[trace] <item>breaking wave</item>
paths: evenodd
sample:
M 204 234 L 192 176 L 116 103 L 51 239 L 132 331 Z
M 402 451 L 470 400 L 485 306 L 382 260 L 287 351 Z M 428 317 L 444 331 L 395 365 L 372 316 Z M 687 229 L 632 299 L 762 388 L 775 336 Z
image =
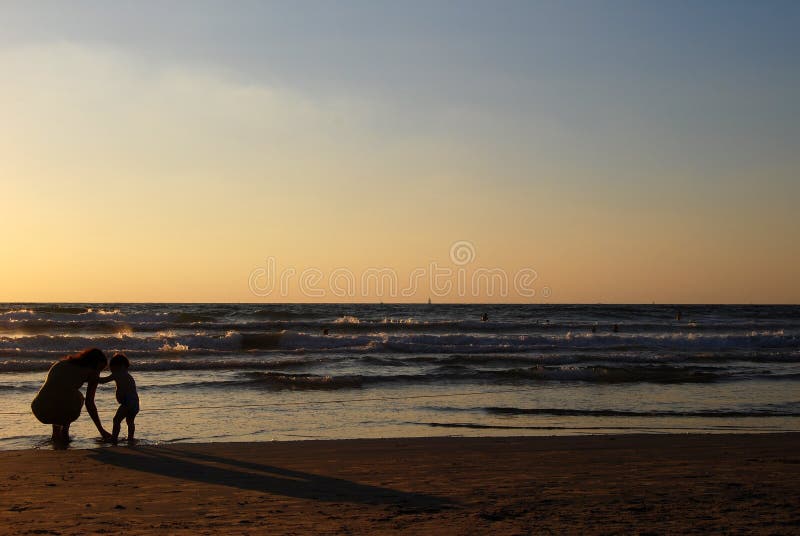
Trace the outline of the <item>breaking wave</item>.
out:
M 39 352 L 60 350 L 67 353 L 93 346 L 116 351 L 167 352 L 179 348 L 183 351 L 256 351 L 260 350 L 382 352 L 408 354 L 484 354 L 567 351 L 588 352 L 598 351 L 717 352 L 732 350 L 739 352 L 754 351 L 787 350 L 784 356 L 799 358 L 800 337 L 779 332 L 764 332 L 741 335 L 710 335 L 706 334 L 633 336 L 571 334 L 559 335 L 506 335 L 452 334 L 318 334 L 291 331 L 210 333 L 206 332 L 182 333 L 172 330 L 146 335 L 137 335 L 127 331 L 101 335 L 26 335 L 0 336 L 0 355 L 14 352 L 23 356 Z

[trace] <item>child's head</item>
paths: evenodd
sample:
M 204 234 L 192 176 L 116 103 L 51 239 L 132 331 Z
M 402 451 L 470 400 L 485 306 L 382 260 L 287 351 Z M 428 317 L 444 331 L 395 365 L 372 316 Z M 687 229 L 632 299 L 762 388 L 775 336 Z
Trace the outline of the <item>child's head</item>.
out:
M 124 354 L 120 353 L 116 353 L 111 359 L 109 364 L 109 368 L 113 370 L 116 369 L 128 369 L 130 365 L 128 358 Z

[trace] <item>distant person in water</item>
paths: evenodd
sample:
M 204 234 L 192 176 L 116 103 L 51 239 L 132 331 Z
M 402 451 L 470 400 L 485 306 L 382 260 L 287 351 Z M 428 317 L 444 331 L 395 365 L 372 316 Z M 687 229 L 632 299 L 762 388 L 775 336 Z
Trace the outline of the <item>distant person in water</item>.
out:
M 112 373 L 108 376 L 100 379 L 98 383 L 107 383 L 114 380 L 116 387 L 116 398 L 120 405 L 113 419 L 113 428 L 110 440 L 115 443 L 118 441 L 122 419 L 126 420 L 128 432 L 128 441 L 132 442 L 135 438 L 135 418 L 139 411 L 139 399 L 135 381 L 129 372 L 130 362 L 124 354 L 118 353 L 111 358 L 109 366 Z
M 682 314 L 680 310 L 678 310 L 676 315 L 676 319 L 677 321 L 681 321 L 682 318 Z
M 328 328 L 324 328 L 323 331 L 323 335 L 327 336 L 328 334 L 329 336 L 329 330 Z
M 612 330 L 614 333 L 618 333 L 619 331 L 619 326 L 618 324 L 614 324 L 612 328 Z
M 102 426 L 94 400 L 101 371 L 107 366 L 107 358 L 101 350 L 93 348 L 68 356 L 52 365 L 48 372 L 47 378 L 32 402 L 31 409 L 38 420 L 44 424 L 52 424 L 52 440 L 56 443 L 69 443 L 69 426 L 79 417 L 84 404 L 98 431 L 105 440 L 112 436 Z M 85 382 L 87 385 L 85 398 L 80 389 Z
M 485 322 L 488 321 L 488 313 L 484 312 L 482 316 L 481 317 L 481 321 Z

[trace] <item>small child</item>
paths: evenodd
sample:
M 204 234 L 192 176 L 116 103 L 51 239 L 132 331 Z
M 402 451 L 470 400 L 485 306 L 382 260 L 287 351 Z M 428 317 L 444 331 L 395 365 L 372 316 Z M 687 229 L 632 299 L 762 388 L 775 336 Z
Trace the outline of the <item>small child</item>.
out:
M 115 444 L 118 440 L 122 420 L 126 419 L 128 431 L 128 442 L 134 442 L 135 425 L 134 420 L 139 410 L 139 400 L 135 381 L 128 371 L 130 364 L 126 356 L 121 353 L 117 353 L 110 360 L 109 367 L 111 372 L 109 376 L 100 379 L 100 383 L 107 383 L 113 380 L 116 384 L 116 398 L 120 405 L 113 419 L 113 427 L 111 441 Z

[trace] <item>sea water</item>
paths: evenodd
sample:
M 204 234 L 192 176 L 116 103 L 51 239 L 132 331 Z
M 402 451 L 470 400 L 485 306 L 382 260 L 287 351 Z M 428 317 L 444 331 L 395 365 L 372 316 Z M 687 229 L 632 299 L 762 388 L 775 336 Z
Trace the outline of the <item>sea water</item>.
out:
M 87 347 L 98 347 L 108 354 L 123 352 L 129 357 L 142 401 L 136 435 L 146 443 L 468 435 L 547 435 L 619 433 L 800 431 L 800 306 L 613 305 L 163 304 L 85 304 L 0 304 L 0 449 L 48 447 L 49 429 L 34 418 L 29 406 L 53 362 Z M 75 447 L 94 447 L 98 434 L 85 412 L 71 429 Z M 108 429 L 117 406 L 112 383 L 99 386 L 96 400 L 103 423 Z

